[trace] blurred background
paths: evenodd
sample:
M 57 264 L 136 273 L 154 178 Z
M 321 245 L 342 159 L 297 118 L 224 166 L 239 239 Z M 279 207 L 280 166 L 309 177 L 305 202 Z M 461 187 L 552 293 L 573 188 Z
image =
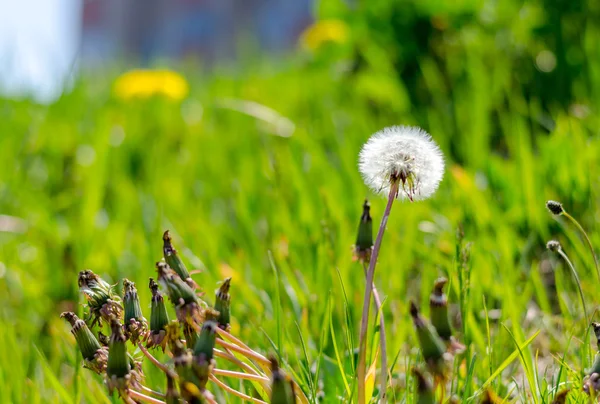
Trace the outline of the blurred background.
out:
M 592 262 L 576 236 L 564 237 L 564 226 L 549 216 L 543 205 L 547 199 L 559 200 L 580 219 L 598 246 L 600 170 L 600 2 L 593 0 L 400 0 L 102 0 L 0 0 L 0 343 L 0 402 L 69 402 L 64 397 L 91 402 L 105 393 L 100 380 L 80 369 L 67 326 L 58 316 L 62 310 L 80 310 L 77 272 L 89 267 L 113 283 L 125 276 L 137 283 L 141 300 L 150 301 L 146 283 L 161 255 L 161 233 L 169 228 L 188 266 L 204 270 L 195 280 L 211 295 L 219 280 L 232 276 L 233 331 L 264 353 L 272 348 L 265 335 L 279 335 L 291 365 L 310 370 L 311 364 L 297 356 L 300 330 L 312 358 L 319 350 L 324 318 L 331 318 L 334 330 L 352 329 L 360 315 L 363 281 L 351 251 L 363 199 L 371 197 L 376 222 L 385 203 L 367 191 L 356 168 L 357 153 L 368 136 L 386 126 L 401 124 L 422 126 L 440 145 L 447 159 L 447 173 L 436 196 L 425 203 L 401 204 L 390 220 L 376 281 L 386 287 L 390 352 L 409 352 L 415 341 L 406 311 L 409 297 L 426 305 L 432 281 L 441 274 L 451 279 L 450 299 L 457 302 L 456 231 L 461 224 L 468 242 L 473 242 L 467 336 L 480 354 L 474 375 L 483 380 L 492 363 L 501 363 L 512 350 L 512 339 L 493 328 L 493 349 L 488 349 L 481 314 L 485 303 L 521 342 L 557 311 L 576 318 L 576 287 L 544 250 L 547 239 L 555 236 L 570 249 L 589 297 L 596 295 Z M 566 335 L 543 332 L 542 355 L 564 350 Z M 341 392 L 339 374 L 328 361 L 325 388 L 332 398 Z M 324 356 L 334 357 L 330 338 L 337 338 L 340 349 L 353 349 L 341 333 L 325 339 Z M 580 341 L 573 341 L 566 361 L 579 353 Z M 559 291 L 571 299 L 557 304 Z

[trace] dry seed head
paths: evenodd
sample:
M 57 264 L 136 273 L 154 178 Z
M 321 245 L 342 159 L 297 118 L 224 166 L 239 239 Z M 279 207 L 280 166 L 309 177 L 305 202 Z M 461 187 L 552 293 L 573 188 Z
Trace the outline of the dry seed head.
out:
M 554 215 L 560 215 L 565 212 L 564 211 L 562 204 L 556 201 L 550 200 L 546 202 L 546 206 L 549 211 Z
M 436 191 L 444 173 L 444 158 L 438 146 L 426 132 L 419 128 L 407 126 L 392 126 L 375 133 L 364 145 L 359 155 L 359 169 L 367 186 L 377 193 L 388 196 L 392 182 L 399 182 L 401 192 L 397 194 L 398 199 L 420 200 L 428 198 Z
M 558 252 L 560 249 L 561 251 L 561 245 L 558 241 L 554 240 L 551 240 L 547 242 L 547 249 L 553 252 Z

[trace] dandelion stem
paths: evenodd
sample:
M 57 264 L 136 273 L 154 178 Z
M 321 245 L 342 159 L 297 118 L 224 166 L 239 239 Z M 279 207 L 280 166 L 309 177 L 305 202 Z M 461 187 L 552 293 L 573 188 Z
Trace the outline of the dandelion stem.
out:
M 131 389 L 127 392 L 129 393 L 129 397 L 128 397 L 131 401 L 131 398 L 136 399 L 134 400 L 142 401 L 153 404 L 165 404 L 165 402 L 148 396 L 140 392 Z
M 222 328 L 216 328 L 216 331 L 219 335 L 220 336 L 225 338 L 236 344 L 241 347 L 247 350 L 252 351 L 252 349 L 250 348 L 239 339 L 226 331 L 221 329 Z M 262 357 L 269 363 L 270 363 L 267 358 Z
M 365 393 L 366 392 L 365 385 L 366 368 L 365 364 L 366 358 L 366 343 L 370 304 L 375 268 L 385 230 L 392 206 L 399 189 L 399 181 L 393 181 L 391 185 L 387 203 L 381 222 L 375 242 L 366 276 L 366 283 L 362 314 L 360 333 L 358 370 L 358 400 L 359 404 L 365 404 L 366 400 Z
M 170 369 L 159 361 L 140 343 L 138 343 L 138 347 L 145 356 L 156 366 L 161 370 L 173 378 L 177 378 L 177 374 Z
M 141 385 L 140 386 L 141 390 L 149 394 L 151 394 L 161 398 L 165 398 L 165 394 L 155 391 L 145 386 Z
M 586 232 L 577 220 L 567 212 L 563 210 L 562 214 L 574 224 L 583 235 L 587 245 L 593 257 L 596 270 L 598 279 L 600 282 L 600 266 L 596 255 L 594 251 L 593 246 Z
M 220 369 L 215 368 L 212 373 L 215 375 L 235 378 L 255 381 L 260 382 L 270 381 L 267 378 L 250 374 L 231 371 Z
M 213 350 L 215 356 L 220 358 L 225 359 L 237 365 L 244 370 L 249 373 L 258 376 L 260 376 L 259 372 L 255 369 L 229 353 L 216 348 Z
M 266 402 L 259 399 L 254 398 L 236 390 L 228 386 L 211 374 L 209 377 L 211 381 L 212 381 L 217 385 L 224 390 L 245 400 L 251 402 L 263 404 L 267 404 Z
M 590 323 L 590 321 L 587 310 L 583 293 L 580 280 L 578 275 L 574 266 L 566 254 L 560 247 L 557 251 L 560 255 L 567 263 L 575 279 L 578 289 L 583 308 L 586 321 L 586 325 Z
M 382 305 L 380 297 L 377 289 L 374 282 L 372 286 L 373 299 L 375 303 L 375 307 L 376 311 L 380 316 L 380 337 L 381 359 L 381 394 L 380 403 L 385 404 L 387 399 L 386 395 L 387 385 L 387 349 L 385 327 L 385 322 L 383 314 L 381 310 Z M 366 263 L 363 263 L 364 270 L 366 277 L 367 271 L 367 267 Z
M 206 401 L 210 404 L 218 404 L 211 392 L 207 390 L 204 390 L 202 393 L 203 396 Z
M 221 339 L 217 339 L 215 343 L 223 347 L 239 353 L 245 356 L 250 359 L 254 359 L 255 360 L 262 365 L 270 366 L 270 363 L 267 358 L 251 350 L 243 348 L 235 344 L 225 341 Z

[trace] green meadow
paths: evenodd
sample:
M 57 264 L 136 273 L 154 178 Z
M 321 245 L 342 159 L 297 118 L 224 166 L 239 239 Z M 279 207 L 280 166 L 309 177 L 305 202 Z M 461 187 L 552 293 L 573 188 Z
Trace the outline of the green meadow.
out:
M 600 246 L 600 142 L 598 106 L 600 99 L 600 29 L 598 4 L 506 1 L 494 6 L 465 1 L 438 9 L 427 1 L 399 7 L 380 1 L 348 9 L 336 3 L 317 9 L 322 18 L 336 17 L 348 23 L 351 34 L 345 44 L 326 43 L 315 50 L 262 58 L 249 51 L 239 61 L 208 70 L 190 62 L 175 69 L 187 79 L 191 92 L 181 101 L 160 96 L 122 101 L 112 92 L 114 80 L 123 69 L 85 70 L 69 90 L 49 105 L 25 98 L 0 100 L 0 394 L 2 403 L 119 403 L 118 397 L 109 395 L 100 376 L 82 368 L 81 356 L 61 311 L 83 312 L 84 299 L 78 291 L 77 273 L 89 268 L 113 284 L 125 277 L 136 282 L 143 311 L 149 319 L 150 295 L 147 278 L 156 276 L 155 263 L 162 258 L 162 233 L 169 229 L 179 253 L 210 302 L 221 280 L 231 276 L 231 332 L 259 353 L 278 355 L 311 402 L 356 402 L 356 354 L 365 282 L 362 265 L 352 258 L 363 201 L 368 197 L 376 230 L 387 201 L 366 188 L 357 169 L 358 152 L 370 135 L 391 124 L 417 125 L 429 132 L 444 152 L 447 167 L 439 190 L 427 201 L 394 204 L 378 261 L 375 282 L 384 301 L 390 375 L 387 395 L 390 402 L 417 403 L 415 381 L 410 369 L 423 361 L 408 307 L 413 299 L 427 317 L 433 281 L 445 276 L 455 336 L 469 348 L 451 363 L 445 399 L 455 396 L 458 402 L 477 402 L 488 389 L 507 402 L 551 403 L 559 390 L 571 389 L 567 402 L 588 402 L 581 386 L 597 350 L 571 271 L 558 254 L 546 250 L 546 241 L 558 239 L 577 270 L 590 316 L 597 321 L 600 284 L 590 253 L 580 232 L 565 217 L 553 217 L 545 207 L 546 200 L 558 200 L 586 229 L 594 246 Z M 164 392 L 165 375 L 146 361 L 143 368 L 148 386 Z M 373 362 L 379 339 L 373 313 L 370 318 L 368 364 Z M 218 402 L 242 402 L 209 383 Z M 234 388 L 253 394 L 252 383 L 224 378 Z M 376 381 L 372 401 L 381 393 Z

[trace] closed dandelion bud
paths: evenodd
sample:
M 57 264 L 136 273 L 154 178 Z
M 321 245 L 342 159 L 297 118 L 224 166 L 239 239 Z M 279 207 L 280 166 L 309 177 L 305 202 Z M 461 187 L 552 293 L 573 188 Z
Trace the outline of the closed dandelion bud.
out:
M 197 303 L 198 299 L 193 289 L 178 276 L 166 263 L 161 261 L 156 263 L 158 275 L 158 280 L 165 289 L 171 301 L 176 305 L 182 305 L 188 303 Z
M 423 356 L 431 372 L 438 376 L 444 376 L 444 355 L 446 349 L 443 342 L 438 335 L 434 327 L 429 324 L 426 319 L 421 316 L 416 305 L 411 300 L 410 305 L 410 313 L 413 319 L 422 353 Z
M 204 311 L 199 304 L 200 300 L 196 295 L 193 289 L 171 270 L 166 263 L 161 261 L 156 264 L 158 275 L 158 280 L 167 291 L 169 297 L 175 306 L 176 313 L 178 321 L 182 325 L 188 346 L 193 347 L 195 343 L 195 331 L 204 320 Z
M 164 303 L 164 299 L 161 292 L 158 289 L 158 285 L 151 277 L 149 283 L 152 294 L 151 310 L 150 329 L 147 346 L 149 347 L 160 346 L 164 350 L 167 342 L 166 335 L 166 327 L 169 322 L 168 314 Z
M 431 321 L 441 339 L 447 342 L 449 342 L 452 336 L 452 331 L 448 315 L 448 300 L 446 295 L 443 290 L 444 285 L 448 282 L 446 278 L 440 278 L 435 281 L 433 291 L 430 297 L 430 311 Z
M 92 326 L 103 319 L 108 322 L 111 317 L 121 318 L 122 312 L 122 307 L 120 304 L 120 297 L 114 293 L 113 287 L 90 270 L 84 270 L 79 273 L 78 279 L 78 283 L 80 290 L 86 297 L 90 313 L 90 318 L 93 319 Z
M 214 367 L 213 353 L 216 337 L 216 323 L 211 321 L 206 321 L 203 326 L 194 348 L 193 353 L 193 368 L 196 376 L 200 383 L 199 387 L 203 391 L 209 378 L 210 373 Z
M 277 360 L 273 357 L 270 358 L 271 364 L 272 377 L 271 392 L 271 404 L 294 404 L 296 401 L 292 385 L 286 376 L 280 368 Z
M 163 233 L 163 250 L 164 258 L 166 262 L 177 274 L 182 280 L 186 280 L 190 278 L 190 274 L 180 258 L 176 250 L 173 246 L 171 237 L 168 230 Z
M 113 390 L 126 391 L 129 386 L 130 373 L 131 369 L 131 359 L 128 354 L 126 344 L 127 339 L 124 334 L 122 327 L 118 320 L 112 318 L 111 323 L 111 335 L 109 343 L 109 352 L 107 368 L 107 384 L 111 394 Z
M 216 320 L 218 325 L 222 329 L 226 330 L 229 328 L 230 320 L 230 296 L 229 292 L 231 280 L 231 278 L 226 278 L 223 282 L 219 288 L 216 292 L 215 304 L 214 308 L 218 313 Z
M 550 200 L 546 202 L 546 206 L 549 211 L 554 215 L 560 215 L 565 212 L 564 211 L 562 204 L 556 201 Z
M 124 322 L 126 330 L 132 343 L 136 344 L 141 336 L 146 332 L 147 328 L 146 321 L 142 313 L 136 287 L 135 284 L 127 279 L 123 279 L 124 291 L 123 301 L 124 307 Z
M 193 356 L 196 358 L 203 358 L 207 361 L 212 361 L 214 353 L 213 352 L 215 344 L 216 338 L 216 323 L 212 321 L 206 321 L 203 326 L 196 344 L 193 351 Z
M 597 343 L 598 350 L 600 350 L 600 323 L 596 322 L 592 322 L 591 324 L 592 328 L 593 328 Z
M 354 251 L 355 258 L 364 262 L 369 262 L 371 253 L 373 246 L 373 240 L 372 219 L 370 215 L 370 203 L 365 199 L 363 206 L 363 210 L 358 229 L 358 233 Z
M 434 404 L 436 403 L 433 389 L 432 384 L 421 370 L 417 368 L 413 368 L 412 371 L 414 375 L 416 380 L 417 398 L 417 404 Z
M 107 356 L 107 352 L 100 344 L 94 335 L 83 320 L 79 319 L 73 312 L 65 312 L 60 315 L 60 317 L 66 319 L 72 326 L 71 332 L 74 336 L 85 362 L 84 366 L 98 373 L 102 373 L 106 366 Z

